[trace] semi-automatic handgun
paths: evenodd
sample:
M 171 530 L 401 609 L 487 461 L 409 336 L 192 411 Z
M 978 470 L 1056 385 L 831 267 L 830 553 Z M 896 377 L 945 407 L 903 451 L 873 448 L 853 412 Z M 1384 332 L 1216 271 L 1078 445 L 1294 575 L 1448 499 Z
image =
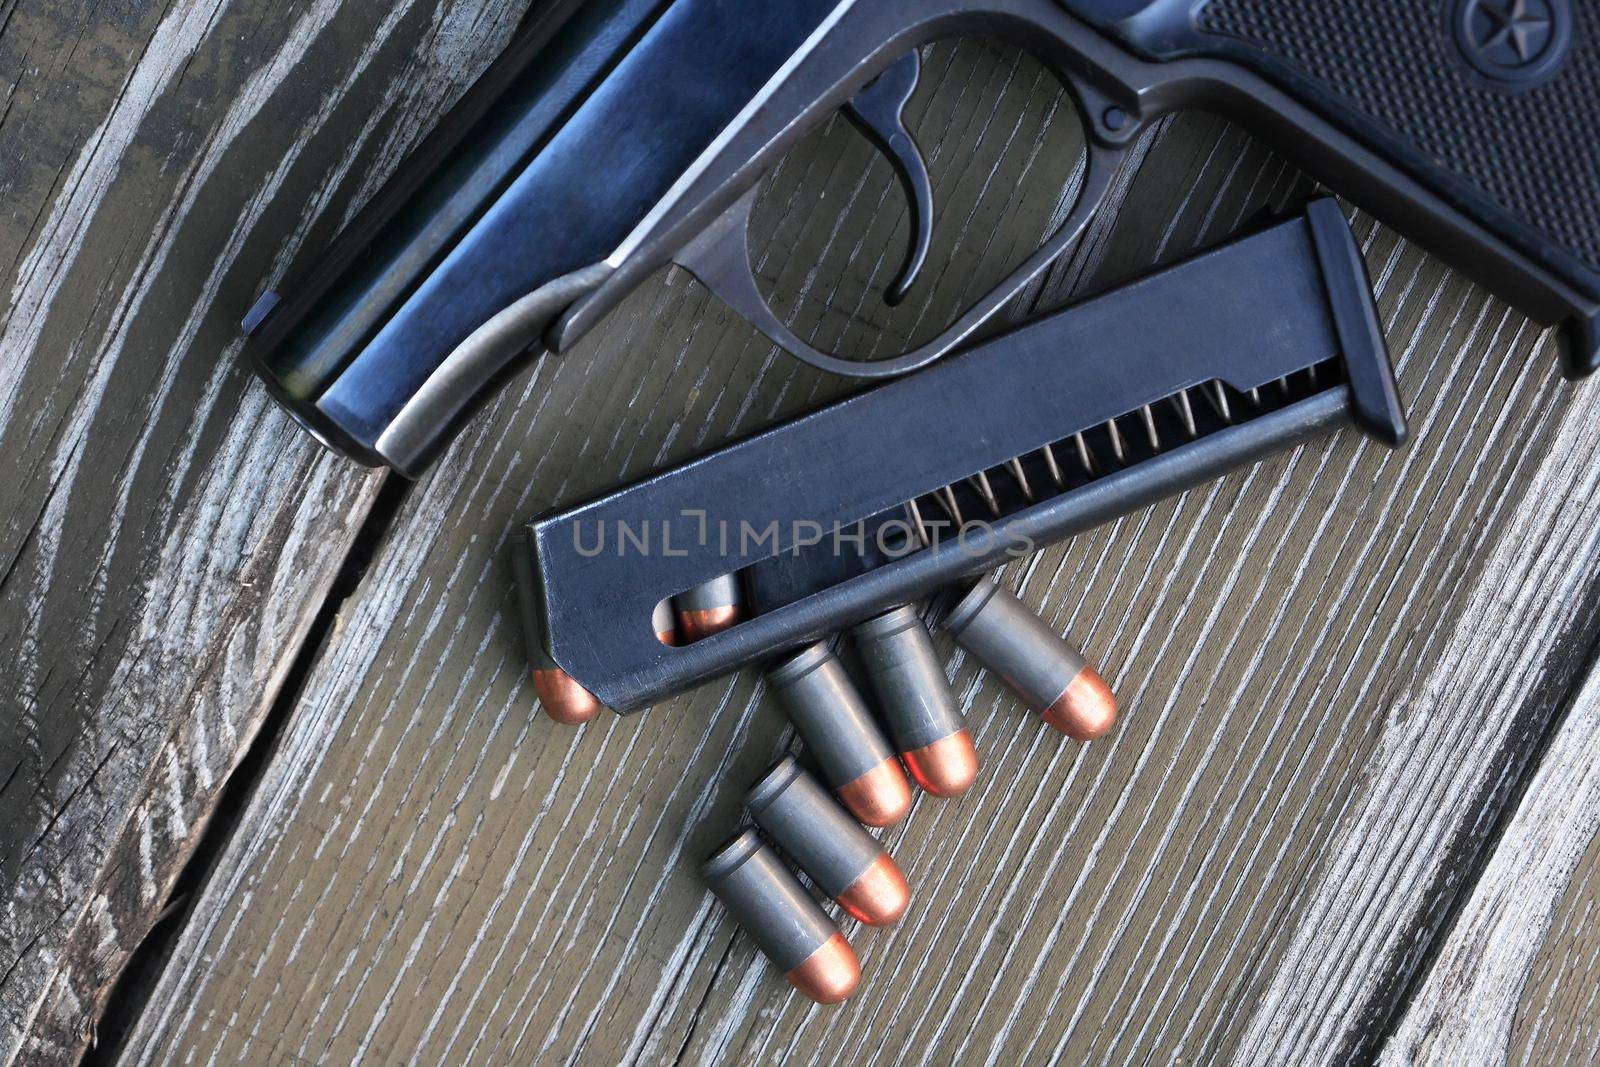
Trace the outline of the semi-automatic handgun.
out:
M 883 377 L 918 368 L 954 350 L 1084 231 L 1140 133 L 1160 116 L 1191 107 L 1228 114 L 1278 147 L 1319 181 L 1491 288 L 1538 322 L 1564 328 L 1568 373 L 1589 373 L 1600 358 L 1600 20 L 1566 0 L 696 0 L 563 0 L 538 10 L 512 48 L 304 279 L 262 298 L 246 320 L 253 363 L 282 403 L 323 442 L 363 462 L 417 475 L 496 386 L 540 351 L 564 351 L 654 270 L 676 261 L 794 357 L 842 374 Z M 923 271 L 936 211 L 924 157 L 904 118 L 925 45 L 965 33 L 998 38 L 1029 51 L 1069 88 L 1089 143 L 1075 203 L 1037 250 L 933 337 L 891 358 L 863 361 L 812 348 L 773 312 L 750 270 L 749 215 L 761 177 L 802 137 L 841 109 L 890 160 L 910 202 L 909 248 L 884 300 L 901 299 Z

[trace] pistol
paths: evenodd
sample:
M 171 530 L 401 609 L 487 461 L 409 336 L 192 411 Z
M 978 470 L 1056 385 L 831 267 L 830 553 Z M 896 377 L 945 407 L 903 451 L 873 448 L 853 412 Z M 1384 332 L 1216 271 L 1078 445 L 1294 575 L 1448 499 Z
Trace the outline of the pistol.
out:
M 859 378 L 901 375 L 956 350 L 1078 237 L 1103 203 L 1142 130 L 1183 108 L 1223 113 L 1265 139 L 1323 184 L 1485 285 L 1540 324 L 1562 327 L 1567 373 L 1585 375 L 1600 361 L 1600 195 L 1600 29 L 1591 10 L 1564 0 L 930 0 L 562 0 L 538 10 L 501 59 L 302 280 L 262 296 L 245 320 L 250 359 L 274 395 L 318 439 L 358 461 L 417 476 L 506 378 L 540 353 L 566 351 L 658 267 L 678 263 L 781 349 L 822 369 Z M 923 152 L 904 119 L 926 45 L 968 33 L 1002 40 L 1033 54 L 1067 89 L 1086 131 L 1086 157 L 1074 202 L 1039 247 L 932 336 L 891 357 L 867 361 L 812 347 L 774 313 L 751 270 L 750 214 L 762 176 L 801 138 L 841 111 L 891 163 L 909 205 L 908 245 L 883 300 L 900 301 L 925 271 L 937 209 Z

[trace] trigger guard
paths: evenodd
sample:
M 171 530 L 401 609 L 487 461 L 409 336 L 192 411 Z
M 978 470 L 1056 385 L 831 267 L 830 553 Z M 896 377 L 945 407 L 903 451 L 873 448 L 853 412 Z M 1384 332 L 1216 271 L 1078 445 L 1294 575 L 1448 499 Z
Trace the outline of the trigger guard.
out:
M 674 262 L 686 269 L 722 301 L 791 356 L 829 373 L 860 379 L 884 379 L 920 369 L 954 350 L 1028 283 L 1043 273 L 1084 230 L 1108 195 L 1125 152 L 1122 148 L 1101 146 L 1091 141 L 1075 206 L 1050 236 L 1018 267 L 937 336 L 911 350 L 891 358 L 871 361 L 849 360 L 817 350 L 798 337 L 778 319 L 757 286 L 748 248 L 749 220 L 760 184 L 753 184 L 710 225 L 672 257 Z
M 706 229 L 674 256 L 674 261 L 695 276 L 710 291 L 790 355 L 824 371 L 850 377 L 873 379 L 899 375 L 929 364 L 948 351 L 924 346 L 893 358 L 868 362 L 844 359 L 815 349 L 790 331 L 773 312 L 757 286 L 749 255 L 747 234 L 758 187 L 752 186 Z

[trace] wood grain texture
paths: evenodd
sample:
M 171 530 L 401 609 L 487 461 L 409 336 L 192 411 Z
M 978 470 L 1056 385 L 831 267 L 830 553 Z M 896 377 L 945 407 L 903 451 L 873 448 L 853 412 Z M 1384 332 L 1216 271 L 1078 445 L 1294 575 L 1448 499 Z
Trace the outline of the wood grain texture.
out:
M 1304 917 L 1286 943 L 1281 961 L 1253 1016 L 1244 1049 L 1251 1054 L 1268 1049 L 1289 1059 L 1355 1036 L 1370 1042 L 1386 1005 L 1362 1002 L 1348 987 L 1348 971 L 1369 971 L 1382 987 L 1410 979 L 1422 962 L 1474 849 L 1483 843 L 1593 648 L 1596 579 L 1600 574 L 1600 439 L 1580 404 L 1592 389 L 1585 385 L 1567 415 L 1530 452 L 1525 484 L 1495 502 L 1503 527 L 1446 631 L 1422 635 L 1426 669 L 1412 671 L 1391 700 L 1383 738 L 1370 759 L 1365 786 L 1340 807 L 1340 823 L 1319 870 L 1298 901 Z M 1386 936 L 1387 931 L 1409 927 L 1409 937 Z
M 260 786 L 206 883 L 125 1053 L 126 1061 L 654 1062 L 1327 1062 L 1361 1051 L 1448 886 L 1447 871 L 1514 754 L 1538 736 L 1571 672 L 1597 572 L 1594 389 L 1556 380 L 1551 338 L 1365 219 L 1358 220 L 1417 437 L 1396 455 L 1345 433 L 1126 518 L 1013 568 L 1007 579 L 1108 668 L 1128 710 L 1112 738 L 1082 747 L 1050 735 L 953 650 L 947 661 L 987 765 L 979 786 L 959 803 L 926 801 L 887 840 L 915 887 L 913 910 L 894 931 L 847 930 L 863 956 L 868 980 L 850 1006 L 820 1010 L 790 992 L 701 889 L 692 868 L 733 826 L 742 789 L 790 739 L 749 671 L 632 717 L 565 731 L 535 714 L 511 604 L 504 542 L 516 523 L 816 403 L 840 389 L 777 355 L 676 270 L 636 293 L 580 350 L 522 377 L 414 491 L 293 710 Z M 1057 213 L 1072 167 L 1027 166 L 1029 148 L 1057 135 L 1060 105 L 1014 56 L 968 44 L 933 54 L 918 118 L 965 210 L 948 223 L 981 241 L 931 288 L 943 300 L 990 275 Z M 1218 239 L 1306 187 L 1279 159 L 1222 122 L 1190 116 L 1148 138 L 1131 181 L 1093 231 L 1031 296 L 1048 305 Z M 841 127 L 790 158 L 765 199 L 775 234 L 761 267 L 814 339 L 889 346 L 944 310 L 925 301 L 879 322 L 871 288 L 891 271 L 896 239 L 862 239 L 894 188 Z M 1030 209 L 1002 210 L 1032 179 L 1047 184 Z
M 1561 886 L 1546 933 L 1533 960 L 1512 1025 L 1509 1060 L 1521 1063 L 1567 1063 L 1600 1056 L 1600 924 L 1600 835 L 1591 835 L 1588 847 L 1578 859 L 1566 884 Z M 1569 794 L 1560 800 L 1567 808 L 1581 801 Z M 1588 719 L 1592 722 L 1595 693 L 1589 692 Z M 1548 869 L 1536 863 L 1529 868 L 1537 875 Z M 1588 756 L 1594 752 L 1594 736 L 1590 734 Z M 1554 770 L 1551 780 L 1562 773 Z M 1514 891 L 1523 892 L 1520 882 Z
M 1591 1062 L 1600 1050 L 1600 1024 L 1594 1008 L 1600 981 L 1600 930 L 1595 922 L 1600 895 L 1600 672 L 1590 672 L 1480 879 L 1472 889 L 1434 963 L 1383 1052 L 1385 1064 L 1566 1064 Z
M 521 4 L 200 3 L 111 5 L 18 0 L 0 5 L 0 425 L 0 663 L 0 1061 L 72 1062 L 86 1044 L 107 989 L 160 910 L 221 789 L 260 725 L 382 480 L 319 451 L 269 401 L 238 361 L 237 322 L 265 279 L 284 270 L 308 233 L 328 233 L 503 44 Z

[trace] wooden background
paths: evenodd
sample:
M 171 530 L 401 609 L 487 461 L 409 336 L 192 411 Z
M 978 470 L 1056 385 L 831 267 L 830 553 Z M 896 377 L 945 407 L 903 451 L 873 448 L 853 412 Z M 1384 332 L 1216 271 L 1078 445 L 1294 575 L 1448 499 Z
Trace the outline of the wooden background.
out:
M 1084 747 L 1049 734 L 951 647 L 942 646 L 986 765 L 978 788 L 957 803 L 926 800 L 885 839 L 913 882 L 914 908 L 893 931 L 848 930 L 865 962 L 863 991 L 845 1008 L 818 1009 L 789 991 L 701 890 L 692 867 L 735 823 L 739 793 L 790 739 L 749 671 L 637 716 L 564 730 L 536 713 L 510 601 L 504 542 L 516 522 L 818 404 L 844 388 L 780 356 L 679 271 L 662 272 L 574 353 L 521 376 L 424 479 L 410 486 L 330 457 L 295 430 L 239 364 L 236 321 L 262 287 L 318 251 L 517 29 L 526 0 L 224 0 L 108 5 L 88 0 L 0 0 L 0 446 L 0 863 L 0 1048 L 11 1062 L 156 1062 L 1219 1062 L 1570 1063 L 1595 1056 L 1600 965 L 1600 684 L 1593 671 L 1600 558 L 1600 393 L 1557 379 L 1552 337 L 1361 215 L 1355 217 L 1412 417 L 1413 444 L 1393 454 L 1346 432 L 1134 515 L 1009 569 L 1006 580 L 1102 663 L 1126 710 L 1112 738 Z M 843 123 L 815 136 L 777 170 L 759 208 L 762 277 L 809 336 L 870 354 L 904 343 L 1025 253 L 1070 198 L 1079 141 L 1068 102 L 1027 58 L 979 41 L 932 48 L 914 114 L 940 189 L 939 276 L 893 315 L 875 297 L 902 247 L 904 215 L 888 171 Z M 1014 311 L 1051 306 L 1212 242 L 1306 195 L 1308 182 L 1234 126 L 1195 114 L 1152 130 L 1094 229 Z

